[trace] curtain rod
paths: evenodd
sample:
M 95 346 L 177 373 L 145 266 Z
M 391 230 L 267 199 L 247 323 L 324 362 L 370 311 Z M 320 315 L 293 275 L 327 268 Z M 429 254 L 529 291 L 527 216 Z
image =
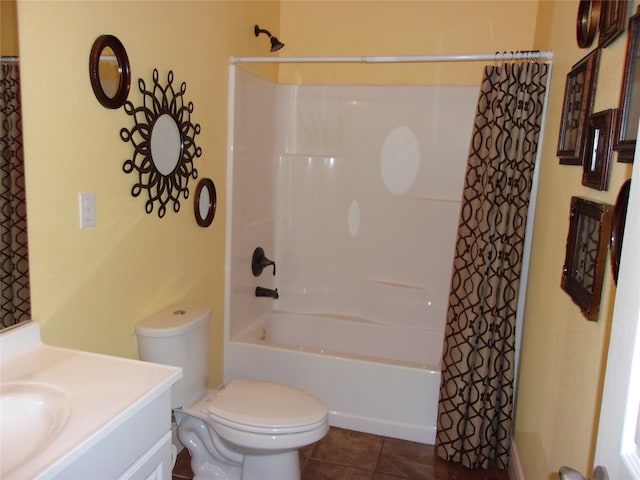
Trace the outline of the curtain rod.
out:
M 490 61 L 501 62 L 510 60 L 523 61 L 537 60 L 542 59 L 550 61 L 553 57 L 553 51 L 522 51 L 512 52 L 499 52 L 488 54 L 436 55 L 410 56 L 355 56 L 331 57 L 230 57 L 230 64 L 247 63 L 411 63 L 434 62 Z

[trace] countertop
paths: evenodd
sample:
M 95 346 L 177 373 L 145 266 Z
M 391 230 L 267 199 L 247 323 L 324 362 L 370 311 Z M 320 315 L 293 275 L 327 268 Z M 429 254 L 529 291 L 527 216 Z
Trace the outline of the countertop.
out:
M 45 384 L 65 392 L 69 400 L 70 413 L 68 421 L 54 441 L 32 456 L 30 460 L 6 472 L 0 458 L 0 477 L 6 480 L 55 476 L 125 421 L 133 416 L 183 376 L 180 368 L 45 345 L 40 342 L 39 325 L 33 322 L 18 331 L 0 334 L 0 383 L 5 384 L 16 382 Z

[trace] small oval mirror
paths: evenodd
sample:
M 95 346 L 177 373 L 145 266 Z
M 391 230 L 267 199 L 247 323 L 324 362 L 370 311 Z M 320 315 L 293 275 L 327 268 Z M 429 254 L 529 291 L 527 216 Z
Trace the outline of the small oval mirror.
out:
M 130 86 L 130 67 L 128 57 L 125 49 L 121 42 L 113 35 L 102 35 L 95 40 L 90 53 L 89 66 L 90 80 L 95 96 L 102 105 L 108 108 L 115 109 L 121 107 L 127 99 Z
M 215 186 L 211 179 L 205 178 L 198 183 L 195 194 L 194 205 L 194 212 L 196 221 L 200 227 L 208 227 L 212 222 L 215 216 L 217 204 L 217 196 Z
M 179 130 L 176 122 L 171 115 L 165 113 L 158 117 L 152 128 L 151 139 L 151 154 L 152 160 L 158 172 L 165 176 L 171 174 L 178 164 L 182 153 L 182 142 Z

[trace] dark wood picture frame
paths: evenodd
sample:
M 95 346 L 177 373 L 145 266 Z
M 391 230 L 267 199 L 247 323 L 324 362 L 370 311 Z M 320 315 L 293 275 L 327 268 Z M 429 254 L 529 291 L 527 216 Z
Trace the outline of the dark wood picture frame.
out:
M 606 0 L 601 1 L 599 31 L 600 31 L 599 40 L 599 47 L 604 48 L 611 44 L 615 40 L 625 31 L 628 5 L 628 0 Z
M 572 69 L 567 76 L 565 87 L 561 124 L 557 152 L 560 164 L 573 165 L 581 165 L 586 148 L 588 120 L 592 112 L 600 55 L 600 49 L 596 48 L 574 65 Z
M 588 320 L 593 321 L 598 320 L 607 253 L 610 235 L 613 206 L 595 202 L 579 197 L 572 197 L 571 201 L 569 230 L 566 247 L 566 253 L 561 282 L 562 289 L 566 291 Z
M 617 136 L 614 148 L 618 153 L 618 162 L 632 163 L 635 152 L 635 146 L 638 130 L 638 122 L 640 118 L 640 88 L 635 88 L 634 84 L 640 82 L 640 70 L 637 66 L 637 60 L 640 55 L 640 13 L 636 13 L 629 20 L 627 45 L 624 70 L 623 81 L 619 105 Z
M 599 190 L 608 190 L 609 170 L 613 148 L 614 133 L 617 115 L 617 109 L 608 109 L 591 115 L 589 119 L 588 130 L 588 139 L 587 148 L 583 163 L 583 171 L 582 184 L 589 187 Z

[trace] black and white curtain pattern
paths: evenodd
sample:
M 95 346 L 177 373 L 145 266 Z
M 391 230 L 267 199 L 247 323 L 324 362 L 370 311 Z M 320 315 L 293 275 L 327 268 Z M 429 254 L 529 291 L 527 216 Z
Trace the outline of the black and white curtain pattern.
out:
M 515 321 L 527 214 L 542 118 L 548 65 L 539 63 L 515 63 L 485 67 L 472 135 L 459 221 L 445 334 L 436 444 L 437 453 L 442 458 L 472 468 L 487 468 L 494 465 L 503 469 L 507 468 L 511 437 L 515 348 Z
M 0 90 L 0 123 L 2 131 L 0 169 L 0 329 L 8 327 L 30 318 L 30 299 L 25 192 L 25 179 L 23 157 L 22 122 L 19 66 L 17 62 L 1 63 Z

